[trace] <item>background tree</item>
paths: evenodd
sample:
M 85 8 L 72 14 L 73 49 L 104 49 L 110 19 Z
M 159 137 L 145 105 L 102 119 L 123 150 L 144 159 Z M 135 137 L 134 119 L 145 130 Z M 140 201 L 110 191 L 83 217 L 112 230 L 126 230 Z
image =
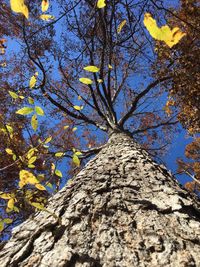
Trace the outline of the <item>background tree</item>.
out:
M 161 4 L 155 4 L 156 7 L 166 12 L 169 21 L 172 26 L 177 25 L 184 28 L 184 31 L 188 33 L 183 42 L 182 42 L 172 51 L 160 46 L 158 48 L 158 63 L 161 68 L 159 71 L 158 75 L 162 75 L 162 73 L 167 73 L 173 77 L 173 81 L 171 85 L 167 87 L 169 94 L 168 100 L 166 106 L 166 112 L 173 115 L 173 111 L 178 109 L 178 119 L 186 130 L 187 129 L 188 133 L 193 139 L 192 144 L 187 145 L 185 151 L 185 156 L 190 160 L 185 162 L 184 160 L 179 159 L 178 161 L 179 167 L 178 172 L 182 173 L 186 173 L 192 178 L 192 182 L 186 184 L 187 188 L 194 191 L 198 189 L 200 184 L 199 179 L 199 174 L 200 164 L 199 159 L 200 147 L 198 135 L 200 131 L 199 124 L 200 126 L 200 113 L 199 109 L 200 89 L 200 77 L 199 70 L 200 66 L 199 53 L 199 41 L 200 23 L 198 18 L 200 10 L 198 1 L 180 1 L 180 9 L 172 11 L 167 9 Z

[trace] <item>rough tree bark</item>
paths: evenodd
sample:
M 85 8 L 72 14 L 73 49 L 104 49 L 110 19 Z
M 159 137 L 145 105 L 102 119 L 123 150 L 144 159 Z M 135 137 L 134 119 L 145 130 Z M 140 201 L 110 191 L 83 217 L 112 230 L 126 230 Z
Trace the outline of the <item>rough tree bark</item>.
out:
M 112 134 L 106 145 L 96 157 L 89 162 L 86 166 L 74 179 L 72 183 L 64 188 L 50 199 L 47 209 L 56 214 L 60 219 L 56 219 L 48 213 L 43 211 L 38 213 L 33 217 L 14 229 L 12 239 L 2 247 L 0 255 L 0 267 L 24 266 L 29 267 L 82 267 L 120 267 L 149 266 L 153 267 L 166 266 L 177 267 L 200 266 L 200 206 L 197 199 L 179 186 L 179 185 L 167 170 L 154 162 L 146 152 L 128 136 L 122 133 Z

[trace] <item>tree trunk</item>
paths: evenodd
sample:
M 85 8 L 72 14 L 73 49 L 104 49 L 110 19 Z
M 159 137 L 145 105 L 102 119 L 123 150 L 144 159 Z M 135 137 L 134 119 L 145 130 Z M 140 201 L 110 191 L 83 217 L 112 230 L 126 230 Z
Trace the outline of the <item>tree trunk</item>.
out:
M 111 267 L 123 267 L 146 266 L 153 267 L 166 266 L 177 267 L 200 266 L 200 206 L 197 199 L 181 187 L 167 170 L 154 162 L 146 152 L 128 136 L 122 133 L 112 135 L 106 145 L 95 158 L 90 161 L 80 173 L 76 176 L 71 184 L 65 187 L 51 198 L 47 209 L 58 216 L 59 220 L 45 211 L 39 212 L 19 226 L 14 229 L 12 238 L 2 249 L 0 255 L 0 267 L 24 266 L 29 267 Z

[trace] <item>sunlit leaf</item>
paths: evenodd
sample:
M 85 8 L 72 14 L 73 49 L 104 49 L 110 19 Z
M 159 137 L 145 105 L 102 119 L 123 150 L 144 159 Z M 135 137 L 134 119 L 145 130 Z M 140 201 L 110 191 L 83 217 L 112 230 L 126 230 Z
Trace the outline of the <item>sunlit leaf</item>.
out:
M 46 12 L 48 10 L 49 6 L 49 0 L 42 0 L 41 7 L 42 12 Z
M 99 82 L 97 83 L 102 83 L 104 81 L 101 79 L 96 80 Z
M 43 116 L 44 114 L 44 112 L 42 108 L 38 106 L 35 106 L 35 110 L 38 115 Z
M 29 14 L 28 7 L 25 5 L 24 0 L 10 0 L 11 9 L 12 11 L 18 13 L 22 13 L 28 20 Z
M 30 172 L 26 170 L 21 170 L 19 174 L 19 179 L 20 179 L 19 183 L 19 187 L 21 188 L 27 184 L 32 184 L 34 185 L 39 183 L 39 182 L 35 176 Z
M 35 165 L 34 164 L 30 164 L 29 163 L 28 168 L 35 168 Z
M 42 14 L 41 16 L 40 14 L 40 19 L 44 20 L 45 21 L 55 20 L 54 19 L 56 18 L 52 15 L 46 14 Z
M 78 151 L 74 153 L 76 154 L 75 155 L 79 156 L 82 155 L 82 152 Z
M 36 208 L 40 210 L 44 210 L 45 208 L 43 204 L 35 202 L 30 202 L 31 205 Z
M 2 232 L 4 228 L 4 222 L 2 221 L 0 221 L 0 232 Z
M 66 125 L 62 128 L 65 129 L 70 128 L 68 127 L 70 126 Z
M 76 106 L 73 106 L 75 110 L 78 110 L 79 111 L 83 109 L 83 106 L 79 106 L 75 105 Z
M 7 207 L 12 210 L 13 210 L 14 205 L 15 201 L 12 197 L 11 200 L 10 198 L 7 204 Z
M 78 100 L 82 100 L 82 97 L 80 96 L 78 96 Z
M 38 183 L 39 184 L 35 184 L 35 187 L 40 190 L 43 191 L 47 189 L 42 185 Z
M 105 0 L 98 0 L 97 5 L 98 8 L 104 8 L 106 5 Z
M 3 222 L 7 224 L 11 224 L 13 221 L 13 220 L 9 218 L 5 218 L 4 217 Z
M 47 183 L 46 186 L 52 189 L 53 189 L 53 185 L 51 183 Z
M 169 26 L 168 25 L 162 26 L 160 29 L 157 25 L 157 24 L 156 20 L 153 19 L 150 13 L 145 13 L 144 18 L 144 24 L 147 29 L 152 37 L 157 40 L 163 41 L 171 48 L 181 40 L 183 36 L 187 35 L 181 31 L 178 27 L 176 27 L 171 30 Z
M 100 69 L 98 67 L 94 66 L 87 66 L 83 68 L 85 70 L 89 72 L 95 72 L 93 73 L 99 72 Z
M 126 20 L 123 20 L 119 25 L 117 29 L 117 33 L 119 34 L 124 26 L 125 26 L 126 22 Z
M 38 127 L 38 121 L 37 116 L 38 115 L 34 114 L 31 119 L 31 125 L 34 131 L 36 131 Z
M 37 158 L 36 156 L 32 157 L 31 157 L 28 162 L 28 164 L 31 164 L 35 162 Z
M 30 107 L 26 107 L 22 108 L 17 111 L 16 110 L 16 114 L 24 115 L 28 115 L 34 111 L 34 109 Z
M 111 70 L 113 68 L 109 63 L 108 68 Z
M 7 148 L 5 150 L 7 154 L 12 155 L 13 155 L 13 151 L 11 149 Z
M 77 130 L 77 127 L 74 127 L 72 130 L 73 132 Z
M 13 99 L 17 99 L 18 97 L 18 96 L 15 92 L 9 91 L 8 91 L 10 95 Z
M 13 127 L 9 125 L 6 124 L 6 128 L 9 133 L 12 134 L 13 132 Z
M 93 83 L 93 81 L 91 79 L 87 78 L 80 78 L 79 81 L 84 84 L 89 85 Z
M 31 88 L 35 87 L 35 85 L 37 81 L 38 72 L 36 72 L 31 78 L 29 84 L 30 89 Z
M 44 142 L 44 144 L 45 144 L 49 143 L 52 139 L 52 136 L 50 136 L 47 138 L 46 139 Z
M 28 100 L 29 104 L 34 104 L 34 99 L 32 97 L 28 97 Z
M 80 165 L 80 161 L 77 155 L 74 154 L 72 159 L 75 165 L 79 167 Z
M 11 197 L 12 196 L 8 193 L 6 193 L 0 192 L 0 198 L 5 199 L 10 199 Z
M 59 157 L 61 157 L 66 153 L 62 152 L 58 152 L 54 154 L 56 155 L 54 156 Z
M 55 175 L 59 176 L 57 177 L 62 177 L 62 172 L 60 170 L 56 169 L 55 171 Z

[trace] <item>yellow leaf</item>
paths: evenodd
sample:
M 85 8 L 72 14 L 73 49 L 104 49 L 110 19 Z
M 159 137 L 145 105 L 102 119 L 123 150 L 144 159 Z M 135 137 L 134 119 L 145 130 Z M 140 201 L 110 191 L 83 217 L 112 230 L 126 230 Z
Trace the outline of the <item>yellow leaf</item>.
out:
M 61 157 L 66 153 L 62 152 L 58 152 L 54 154 L 56 155 L 54 156 L 59 157 Z
M 74 109 L 79 111 L 83 109 L 83 106 L 76 106 L 78 105 L 74 106 L 73 105 Z
M 124 26 L 125 26 L 126 22 L 126 20 L 123 20 L 119 25 L 117 29 L 117 33 L 119 34 Z
M 28 115 L 34 111 L 34 109 L 29 107 L 26 107 L 22 108 L 17 111 L 16 110 L 16 114 L 24 115 Z
M 9 218 L 5 218 L 4 220 L 3 218 L 3 222 L 7 224 L 11 224 L 13 221 L 13 220 Z
M 79 167 L 80 165 L 80 161 L 77 155 L 73 155 L 73 158 L 72 159 L 75 165 Z
M 42 12 L 46 12 L 48 10 L 49 6 L 49 0 L 42 0 L 41 7 Z
M 63 128 L 64 130 L 70 127 L 67 125 L 66 124 Z
M 38 127 L 38 121 L 37 116 L 38 115 L 34 114 L 31 119 L 31 125 L 34 131 L 36 131 Z
M 97 83 L 102 83 L 104 81 L 101 79 L 96 80 L 99 82 Z
M 108 65 L 109 69 L 112 69 L 112 66 L 110 64 Z
M 44 210 L 45 208 L 43 204 L 35 202 L 29 202 L 32 206 L 40 210 Z
M 11 200 L 10 198 L 7 204 L 7 207 L 11 210 L 13 210 L 15 201 L 12 197 Z
M 91 79 L 87 78 L 80 78 L 79 81 L 84 84 L 89 85 L 93 83 L 93 81 Z
M 35 85 L 37 81 L 38 72 L 36 72 L 31 78 L 29 84 L 30 89 L 31 88 L 35 87 Z
M 24 185 L 29 184 L 34 184 L 32 185 L 38 184 L 38 181 L 36 177 L 31 173 L 25 170 L 21 170 L 19 174 L 19 179 L 20 179 L 19 183 L 19 187 L 22 188 Z
M 52 139 L 52 136 L 50 136 L 47 138 L 46 139 L 44 142 L 44 144 L 45 144 L 49 143 Z
M 5 150 L 7 154 L 12 155 L 13 155 L 13 151 L 11 149 L 7 148 Z
M 74 127 L 72 130 L 73 132 L 77 130 L 77 127 Z
M 78 100 L 82 100 L 82 97 L 80 96 L 78 96 Z
M 37 158 L 36 156 L 32 157 L 31 157 L 28 162 L 28 164 L 31 164 L 35 162 Z
M 45 21 L 55 20 L 54 19 L 56 18 L 52 15 L 46 14 L 42 14 L 41 16 L 40 14 L 40 19 L 44 20 Z
M 18 97 L 18 96 L 15 92 L 9 91 L 8 91 L 10 95 L 13 99 L 17 99 Z
M 4 193 L 0 192 L 0 198 L 5 199 L 10 199 L 11 197 L 12 196 L 8 193 Z
M 28 7 L 24 4 L 24 0 L 10 0 L 11 9 L 12 11 L 18 13 L 22 13 L 28 20 L 29 14 Z
M 46 188 L 42 185 L 38 183 L 39 184 L 35 184 L 35 187 L 40 190 L 46 190 Z
M 152 37 L 157 40 L 163 41 L 171 48 L 181 40 L 183 36 L 187 35 L 181 31 L 178 27 L 176 27 L 171 30 L 169 26 L 167 25 L 165 25 L 160 28 L 157 25 L 157 24 L 156 20 L 153 19 L 150 13 L 145 13 L 144 18 L 144 24 L 147 29 Z
M 95 72 L 93 73 L 98 72 L 99 72 L 100 69 L 98 67 L 94 66 L 87 66 L 83 68 L 85 69 L 84 70 L 91 72 Z
M 105 0 L 98 0 L 97 5 L 98 8 L 104 8 L 106 5 Z
M 4 228 L 4 224 L 3 221 L 0 221 L 0 232 L 2 232 Z

